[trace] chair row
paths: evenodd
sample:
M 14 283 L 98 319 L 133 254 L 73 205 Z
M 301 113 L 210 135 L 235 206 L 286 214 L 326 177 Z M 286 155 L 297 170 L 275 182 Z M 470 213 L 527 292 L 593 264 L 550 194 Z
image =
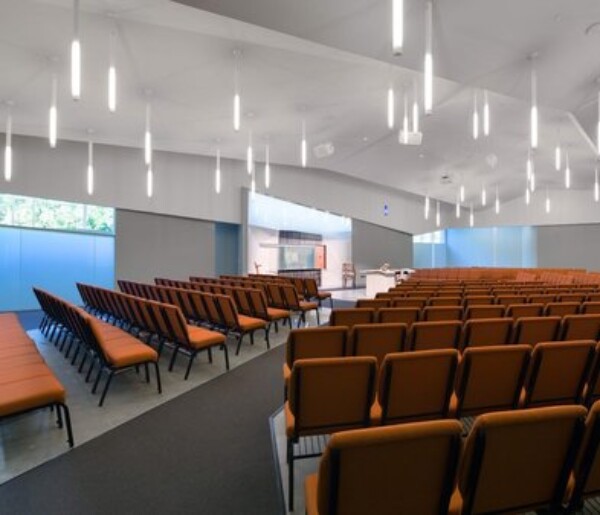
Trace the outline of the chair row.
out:
M 345 309 L 333 310 L 330 319 L 330 326 L 354 327 L 355 325 L 397 323 L 406 324 L 410 332 L 405 350 L 414 350 L 432 348 L 456 348 L 477 345 L 515 343 L 535 344 L 540 341 L 569 340 L 587 339 L 596 340 L 600 339 L 600 314 L 530 317 L 520 317 L 516 319 L 508 317 L 461 320 L 435 321 L 418 321 L 418 314 L 410 308 L 394 308 L 382 309 L 377 312 L 368 308 L 349 308 Z
M 540 408 L 516 412 L 499 412 L 478 417 L 463 445 L 461 436 L 462 428 L 458 421 L 423 422 L 382 428 L 353 429 L 333 434 L 321 459 L 317 473 L 308 476 L 305 481 L 305 502 L 307 515 L 322 515 L 376 513 L 382 515 L 402 513 L 433 513 L 457 515 L 468 515 L 476 513 L 515 513 L 539 510 L 544 513 L 570 513 L 576 511 L 585 498 L 597 497 L 600 493 L 600 404 L 595 404 L 589 412 L 578 406 Z
M 67 439 L 69 446 L 73 447 L 74 443 L 69 409 L 66 404 L 66 390 L 45 362 L 34 343 L 22 327 L 15 313 L 0 314 L 0 420 L 6 419 L 26 413 L 46 408 L 56 409 L 58 427 L 63 428 L 63 417 L 67 432 Z
M 479 305 L 489 305 L 500 304 L 504 305 L 515 304 L 540 304 L 545 305 L 549 303 L 566 302 L 572 302 L 580 304 L 584 302 L 600 302 L 600 293 L 590 293 L 586 292 L 555 294 L 551 293 L 507 294 L 498 295 L 480 294 L 468 294 L 462 296 L 458 293 L 442 294 L 437 295 L 432 292 L 413 291 L 401 294 L 394 292 L 383 292 L 377 293 L 375 299 L 359 299 L 356 303 L 367 305 L 372 302 L 373 306 L 390 307 L 394 305 L 402 305 L 423 307 L 428 306 L 461 306 L 465 307 Z
M 137 372 L 142 365 L 145 370 L 146 382 L 150 382 L 148 365 L 152 365 L 155 370 L 158 392 L 162 392 L 158 362 L 158 353 L 143 342 L 120 329 L 91 316 L 80 308 L 60 298 L 40 289 L 34 288 L 34 293 L 44 313 L 40 329 L 50 342 L 55 338 L 54 343 L 61 351 L 66 349 L 65 357 L 69 360 L 71 349 L 75 350 L 70 364 L 76 365 L 77 356 L 82 355 L 78 370 L 81 373 L 88 358 L 92 359 L 85 379 L 86 383 L 90 380 L 95 366 L 99 365 L 91 393 L 95 394 L 104 372 L 107 377 L 98 405 L 102 406 L 114 376 L 134 368 Z
M 229 359 L 225 336 L 221 333 L 189 323 L 179 306 L 169 303 L 150 300 L 94 286 L 77 283 L 77 288 L 87 310 L 111 324 L 120 328 L 156 348 L 160 358 L 165 345 L 173 350 L 168 369 L 172 370 L 179 354 L 185 354 L 189 359 L 184 379 L 189 377 L 193 362 L 199 353 L 206 351 L 212 364 L 212 349 L 217 348 L 223 350 L 226 369 L 229 370 Z
M 387 355 L 378 376 L 376 359 L 372 357 L 323 358 L 298 360 L 294 363 L 289 384 L 289 397 L 285 405 L 286 428 L 291 502 L 293 498 L 294 460 L 315 456 L 315 454 L 296 454 L 294 445 L 301 437 L 328 434 L 356 427 L 405 424 L 410 422 L 470 416 L 498 411 L 561 405 L 589 404 L 598 397 L 599 348 L 595 341 L 541 343 L 535 350 L 525 345 L 466 350 L 461 361 L 456 350 L 427 351 Z

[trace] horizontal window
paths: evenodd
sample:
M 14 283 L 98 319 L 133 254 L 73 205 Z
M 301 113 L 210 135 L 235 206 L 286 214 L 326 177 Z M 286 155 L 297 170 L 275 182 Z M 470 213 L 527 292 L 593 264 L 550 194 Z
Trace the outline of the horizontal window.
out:
M 108 234 L 115 234 L 115 210 L 110 208 L 30 197 L 5 194 L 0 194 L 0 225 L 81 232 L 80 231 Z

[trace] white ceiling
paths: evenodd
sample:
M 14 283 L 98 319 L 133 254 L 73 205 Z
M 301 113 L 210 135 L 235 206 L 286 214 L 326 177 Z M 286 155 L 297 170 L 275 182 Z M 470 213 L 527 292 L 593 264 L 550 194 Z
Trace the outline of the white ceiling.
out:
M 595 77 L 600 75 L 600 30 L 585 34 L 586 27 L 600 19 L 600 3 L 594 0 L 436 0 L 434 25 L 435 91 L 434 114 L 421 120 L 425 139 L 421 147 L 402 147 L 386 126 L 386 89 L 392 81 L 399 92 L 421 81 L 423 0 L 405 0 L 407 8 L 405 56 L 392 59 L 389 47 L 389 0 L 251 0 L 186 1 L 214 13 L 162 0 L 82 0 L 83 92 L 79 103 L 69 99 L 69 46 L 72 33 L 71 0 L 0 0 L 0 100 L 12 100 L 15 133 L 46 135 L 52 72 L 59 74 L 59 138 L 86 139 L 89 128 L 98 142 L 142 147 L 145 103 L 149 93 L 153 108 L 153 137 L 157 149 L 206 154 L 213 154 L 218 143 L 224 156 L 243 159 L 251 129 L 256 147 L 270 140 L 272 161 L 284 164 L 299 164 L 301 121 L 304 116 L 310 146 L 332 141 L 336 154 L 325 159 L 310 158 L 309 166 L 362 178 L 382 185 L 453 202 L 460 181 L 467 186 L 467 202 L 477 202 L 482 184 L 488 185 L 490 199 L 497 185 L 503 200 L 524 193 L 528 134 L 529 71 L 526 56 L 533 51 L 539 52 L 540 148 L 535 158 L 539 189 L 563 187 L 563 176 L 553 170 L 553 149 L 558 139 L 570 150 L 574 190 L 591 187 L 595 158 L 590 138 L 595 139 L 597 100 Z M 474 87 L 491 90 L 492 136 L 472 141 L 470 123 Z M 106 108 L 106 77 L 109 31 L 118 31 L 117 54 L 119 101 L 117 113 L 111 116 Z M 233 49 L 242 49 L 240 79 L 244 117 L 240 134 L 232 130 Z M 451 176 L 451 185 L 440 182 L 443 174 Z

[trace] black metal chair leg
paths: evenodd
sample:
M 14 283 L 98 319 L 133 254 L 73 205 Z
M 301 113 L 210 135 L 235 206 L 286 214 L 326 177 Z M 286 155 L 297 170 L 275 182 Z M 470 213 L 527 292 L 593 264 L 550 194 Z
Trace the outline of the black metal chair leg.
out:
M 83 369 L 84 365 L 87 360 L 88 356 L 88 352 L 84 352 L 83 357 L 78 368 L 78 373 L 81 373 Z
M 92 394 L 95 394 L 99 383 L 100 381 L 102 370 L 102 365 L 100 365 L 100 367 L 93 386 L 92 390 Z
M 225 362 L 226 366 L 226 370 L 229 371 L 230 367 L 228 349 L 226 345 L 227 344 L 224 344 L 221 346 L 224 352 Z
M 105 398 L 114 374 L 115 373 L 111 370 L 109 373 L 103 392 L 99 402 L 99 407 L 102 407 Z
M 179 346 L 176 346 L 173 351 L 173 353 L 168 368 L 169 372 L 172 371 L 179 349 Z
M 162 392 L 162 387 L 159 369 L 158 362 L 157 360 L 154 364 L 156 376 L 158 391 L 159 394 L 163 393 Z
M 57 408 L 58 412 L 62 409 L 64 413 L 65 423 L 66 426 L 68 439 L 67 440 L 70 448 L 74 447 L 74 442 L 71 422 L 69 408 L 64 404 L 59 404 Z
M 57 404 L 56 413 L 57 411 L 57 425 L 60 429 L 61 428 L 63 427 L 63 423 L 62 418 L 60 406 L 61 405 Z
M 146 382 L 149 383 L 150 381 L 149 371 L 148 367 L 148 363 L 144 363 L 144 367 L 145 373 Z
M 330 299 L 330 307 L 332 310 L 334 306 L 333 302 L 333 298 L 332 297 L 328 298 Z
M 195 358 L 197 353 L 195 351 L 194 353 L 190 355 L 189 361 L 188 364 L 184 378 L 184 380 L 187 380 L 189 376 L 193 362 Z
M 96 359 L 92 358 L 90 366 L 86 375 L 85 382 L 88 383 L 91 377 L 91 374 L 93 370 L 95 367 L 95 360 Z
M 267 345 L 267 349 L 270 349 L 270 343 L 269 332 L 270 326 L 266 326 L 265 329 L 265 340 Z
M 319 311 L 317 308 L 316 313 L 317 325 L 320 325 L 320 316 Z
M 212 348 L 208 348 L 207 351 L 208 356 L 209 360 L 209 364 L 210 362 L 212 365 L 213 360 L 212 353 Z
M 240 334 L 237 339 L 238 339 L 235 355 L 239 355 L 240 350 L 242 342 L 243 336 L 243 334 Z

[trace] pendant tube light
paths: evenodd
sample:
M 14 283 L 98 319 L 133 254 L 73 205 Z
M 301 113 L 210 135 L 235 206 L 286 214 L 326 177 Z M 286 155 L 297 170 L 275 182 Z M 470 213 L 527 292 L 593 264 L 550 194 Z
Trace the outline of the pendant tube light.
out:
M 460 202 L 458 197 L 457 195 L 457 199 L 455 207 L 455 215 L 457 219 L 460 219 L 461 213 L 461 207 Z
M 571 172 L 570 168 L 569 155 L 567 151 L 566 156 L 565 177 L 565 187 L 566 189 L 570 189 L 571 185 Z
M 53 74 L 52 78 L 51 89 L 51 98 L 49 112 L 49 142 L 50 148 L 56 148 L 57 142 L 57 125 L 58 121 L 57 104 L 57 75 Z
M 256 187 L 255 172 L 253 169 L 251 177 L 251 193 L 252 197 L 254 197 L 256 193 Z
M 471 204 L 470 207 L 469 223 L 470 227 L 473 227 L 474 225 L 474 219 L 473 204 Z
M 498 187 L 496 187 L 496 191 L 495 206 L 495 213 L 498 214 L 500 213 L 500 201 L 499 196 Z
M 425 46 L 424 69 L 424 111 L 426 115 L 431 114 L 433 105 L 433 58 L 432 54 L 433 32 L 433 4 L 432 0 L 428 0 L 426 4 L 425 19 Z
M 479 136 L 479 116 L 477 102 L 477 92 L 475 91 L 473 95 L 473 102 L 472 125 L 472 136 L 474 140 L 477 140 Z
M 440 203 L 441 202 L 437 201 L 436 210 L 436 227 L 440 227 L 441 222 Z
M 302 129 L 301 152 L 301 162 L 302 168 L 306 168 L 307 166 L 307 150 L 306 129 L 306 125 L 304 119 L 302 122 Z
M 556 171 L 560 171 L 562 164 L 562 155 L 561 148 L 559 144 L 557 144 L 555 148 L 555 160 L 554 158 L 555 163 L 555 167 Z
M 108 94 L 107 96 L 109 112 L 113 113 L 116 111 L 117 99 L 117 77 L 115 61 L 115 43 L 116 33 L 111 30 L 109 37 L 109 57 L 108 80 Z
M 549 214 L 551 210 L 551 204 L 548 189 L 546 189 L 545 209 L 545 210 L 547 214 Z
M 428 194 L 425 198 L 424 215 L 425 220 L 428 220 L 429 218 L 430 204 L 430 200 Z
M 483 118 L 483 132 L 486 137 L 490 135 L 490 113 L 489 98 L 488 91 L 484 89 L 484 95 Z
M 419 114 L 418 91 L 418 87 L 416 79 L 414 82 L 413 93 L 412 117 L 412 133 L 419 133 L 419 121 L 420 112 Z
M 216 156 L 215 179 L 215 191 L 218 195 L 221 191 L 221 159 L 220 148 L 217 148 Z
M 265 188 L 269 190 L 271 178 L 270 161 L 270 149 L 268 143 L 265 148 Z
M 525 197 L 525 201 L 526 205 L 529 205 L 531 200 L 531 194 L 529 188 L 529 187 L 526 188 Z
M 150 103 L 147 103 L 146 108 L 145 130 L 144 139 L 144 157 L 146 166 L 150 167 L 152 160 L 152 145 L 151 122 L 151 107 Z
M 403 53 L 404 37 L 404 0 L 392 0 L 392 47 L 394 55 L 400 55 Z
M 393 130 L 395 123 L 395 94 L 393 88 L 390 86 L 387 93 L 387 119 L 388 129 Z
M 539 141 L 539 132 L 538 134 L 539 126 L 538 114 L 537 97 L 537 74 L 535 66 L 534 58 L 532 55 L 531 60 L 531 101 L 530 124 L 530 145 L 533 150 L 537 149 Z
M 87 177 L 87 194 L 91 196 L 94 192 L 94 175 L 93 152 L 93 143 L 90 139 L 88 142 L 88 154 Z
M 530 180 L 530 188 L 532 193 L 534 193 L 536 189 L 536 178 L 535 171 L 533 171 Z
M 12 116 L 9 109 L 6 120 L 5 144 L 4 161 L 4 179 L 8 182 L 10 182 L 12 178 L 12 170 L 13 166 L 12 155 Z
M 595 171 L 594 192 L 594 198 L 595 202 L 599 202 L 600 200 L 600 188 L 598 180 L 598 166 L 596 166 Z
M 460 189 L 460 201 L 461 203 L 465 201 L 465 189 L 464 185 L 461 184 Z
M 148 199 L 153 197 L 154 183 L 154 176 L 152 168 L 152 164 L 150 164 L 147 169 L 146 184 L 146 191 Z
M 234 131 L 239 132 L 241 125 L 241 102 L 239 86 L 239 62 L 240 52 L 237 48 L 234 52 L 234 85 L 233 108 L 233 125 Z
M 81 46 L 79 36 L 79 0 L 73 0 L 73 38 L 71 44 L 71 95 L 74 100 L 79 100 L 81 96 Z
M 598 97 L 598 111 L 597 132 L 597 153 L 599 157 L 600 155 L 600 92 L 599 90 Z
M 483 207 L 485 207 L 487 204 L 487 194 L 486 190 L 485 185 L 482 185 L 481 198 L 481 202 Z
M 252 133 L 250 130 L 249 135 L 249 141 L 248 143 L 246 159 L 247 163 L 247 171 L 248 175 L 251 175 L 253 171 L 254 167 L 254 159 L 252 141 Z
M 408 144 L 409 122 L 408 103 L 408 98 L 406 90 L 403 96 L 403 108 L 404 106 L 403 122 L 401 134 L 401 141 L 404 145 Z

